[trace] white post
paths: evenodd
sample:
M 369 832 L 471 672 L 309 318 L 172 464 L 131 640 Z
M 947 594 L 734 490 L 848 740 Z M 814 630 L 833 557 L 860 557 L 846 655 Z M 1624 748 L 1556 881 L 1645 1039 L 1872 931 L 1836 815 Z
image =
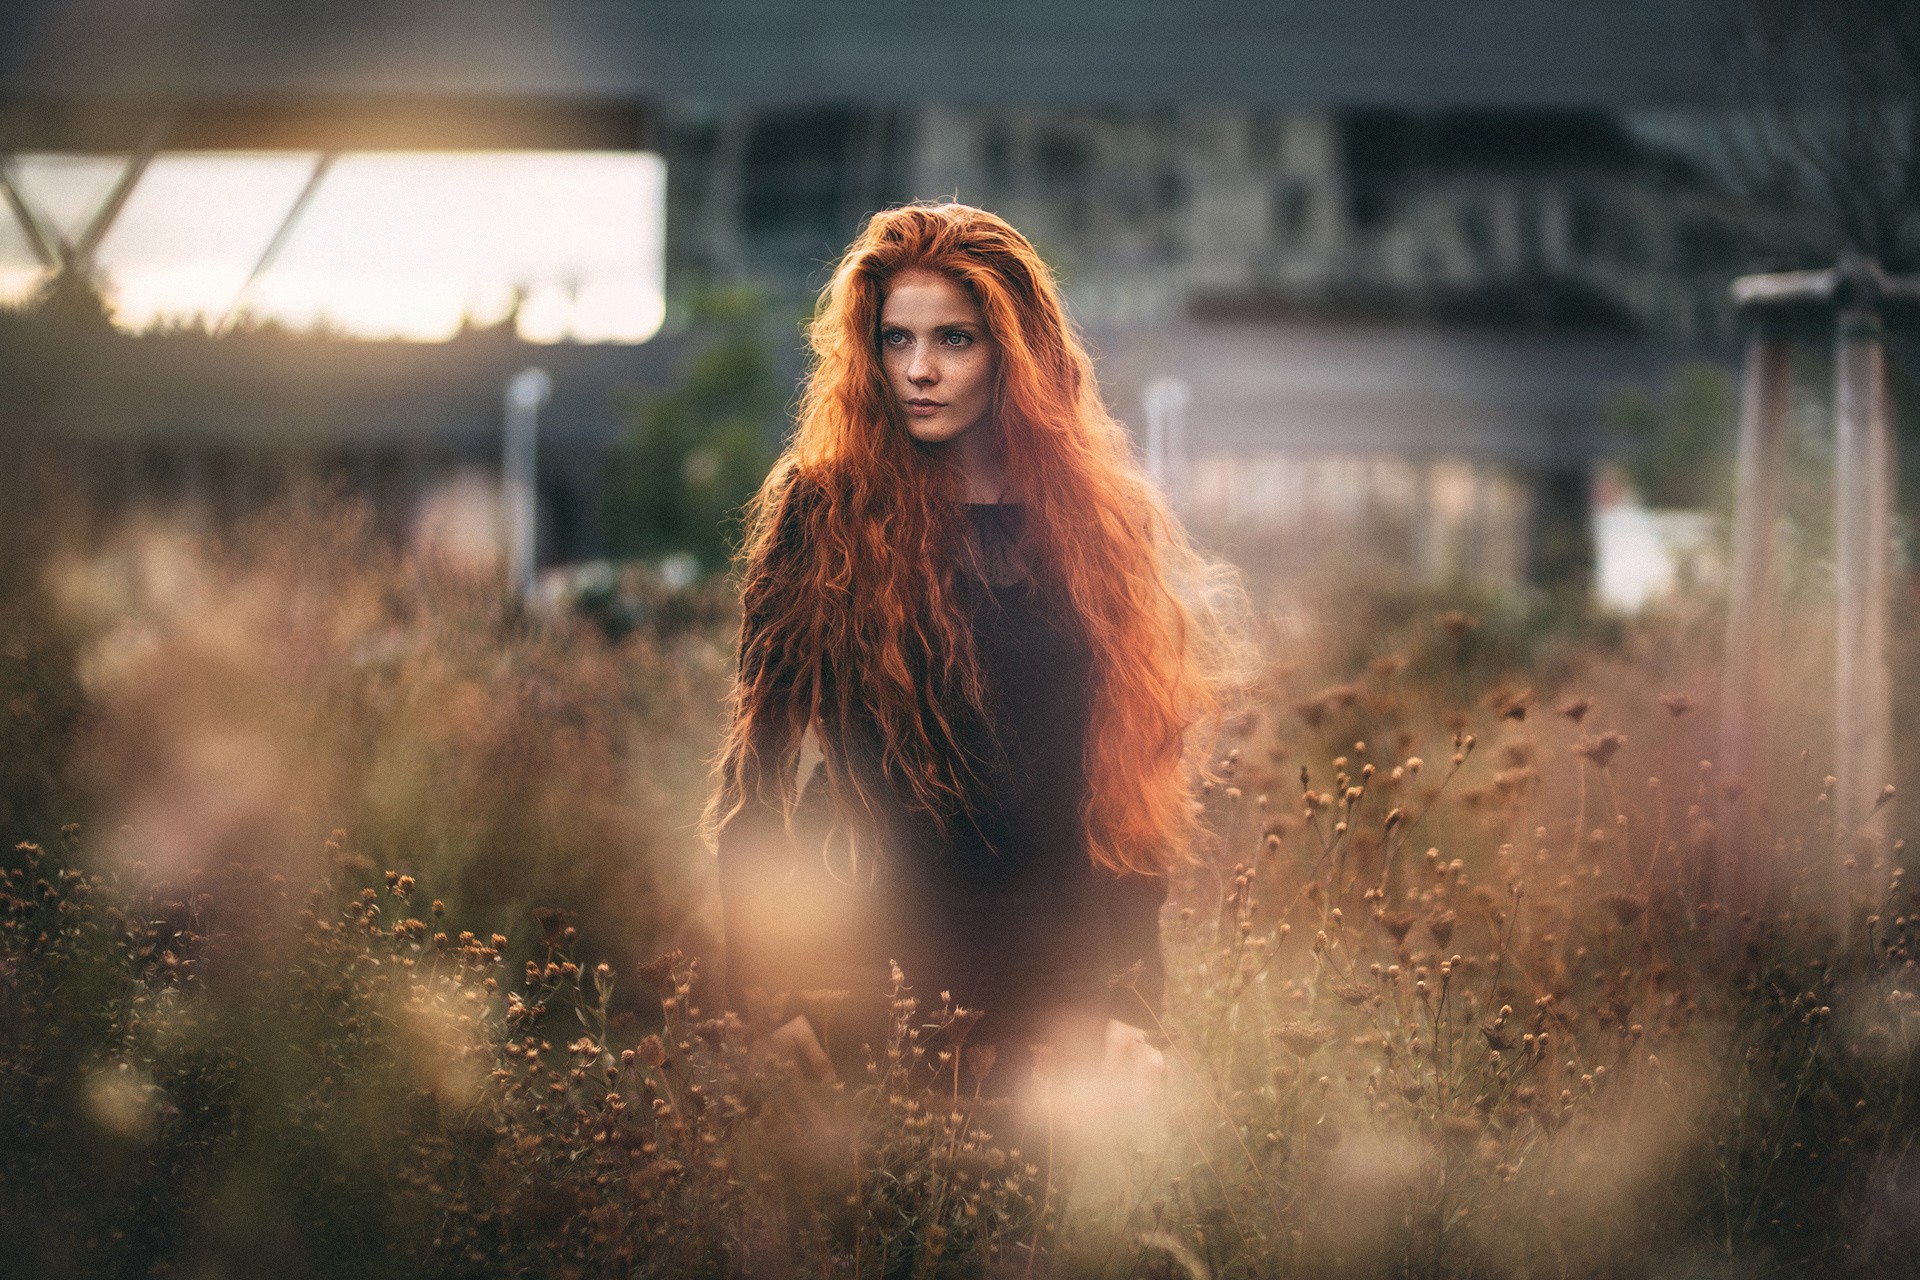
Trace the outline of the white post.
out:
M 1145 389 L 1143 399 L 1147 419 L 1145 449 L 1147 472 L 1172 504 L 1177 504 L 1184 495 L 1186 464 L 1185 412 L 1191 398 L 1191 386 L 1183 379 L 1172 375 L 1153 378 Z
M 1721 776 L 1746 783 L 1750 794 L 1758 795 L 1764 781 L 1770 691 L 1761 678 L 1776 620 L 1774 533 L 1782 493 L 1786 416 L 1790 371 L 1788 342 L 1763 318 L 1757 318 L 1746 352 L 1736 466 L 1736 497 L 1732 533 L 1732 564 L 1722 689 L 1720 767 Z M 1737 810 L 1722 845 L 1719 896 L 1727 905 L 1743 910 L 1765 900 L 1768 892 L 1769 851 L 1751 847 L 1756 836 L 1744 810 Z
M 1837 554 L 1836 819 L 1851 829 L 1871 815 L 1882 787 L 1889 781 L 1891 758 L 1891 689 L 1888 655 L 1889 555 L 1892 477 L 1882 333 L 1878 309 L 1870 304 L 1844 307 L 1838 315 L 1835 371 Z
M 1734 282 L 1733 297 L 1744 309 L 1787 316 L 1813 308 L 1835 311 L 1836 655 L 1834 689 L 1835 767 L 1834 821 L 1842 831 L 1856 830 L 1873 816 L 1891 771 L 1892 710 L 1889 650 L 1894 444 L 1890 433 L 1881 303 L 1920 304 L 1920 277 L 1887 277 L 1872 260 L 1850 255 L 1831 269 L 1744 277 Z M 1740 523 L 1737 528 L 1727 691 L 1728 743 L 1751 750 L 1756 730 L 1739 695 L 1739 684 L 1756 679 L 1763 661 L 1747 645 L 1756 643 L 1740 620 L 1753 614 L 1754 588 L 1765 577 L 1745 556 L 1754 545 L 1744 508 L 1749 488 L 1747 426 L 1763 434 L 1772 427 L 1757 420 L 1743 423 Z M 1853 910 L 1843 883 L 1833 902 L 1844 928 Z M 1749 413 L 1765 398 L 1752 394 L 1765 375 L 1749 363 Z
M 535 563 L 537 426 L 538 412 L 552 393 L 551 377 L 542 369 L 535 367 L 523 370 L 508 381 L 505 398 L 505 427 L 503 445 L 503 506 L 506 528 L 507 588 L 514 597 L 524 602 L 532 592 Z

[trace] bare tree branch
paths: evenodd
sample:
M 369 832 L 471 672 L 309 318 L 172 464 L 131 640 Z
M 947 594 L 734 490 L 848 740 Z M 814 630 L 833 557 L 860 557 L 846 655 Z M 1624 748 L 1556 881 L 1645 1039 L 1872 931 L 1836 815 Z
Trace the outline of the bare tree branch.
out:
M 1730 130 L 1729 155 L 1737 181 L 1759 202 L 1791 204 L 1800 216 L 1788 220 L 1806 227 L 1824 226 L 1824 234 L 1808 234 L 1796 251 L 1808 256 L 1849 250 L 1877 258 L 1891 270 L 1910 270 L 1920 265 L 1920 5 L 1874 0 L 1722 0 L 1722 66 L 1741 125 Z

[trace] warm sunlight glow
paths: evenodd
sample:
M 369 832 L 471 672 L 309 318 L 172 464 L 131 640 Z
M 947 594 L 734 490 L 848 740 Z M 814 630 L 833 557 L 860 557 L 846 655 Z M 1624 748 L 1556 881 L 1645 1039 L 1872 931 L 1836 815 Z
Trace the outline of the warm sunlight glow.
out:
M 268 249 L 316 172 L 321 157 L 296 153 L 178 153 L 154 159 L 96 254 L 117 323 L 134 330 L 169 324 L 273 321 L 296 328 L 321 327 L 368 338 L 445 339 L 466 322 L 497 323 L 520 301 L 517 331 L 531 341 L 640 342 L 652 336 L 663 319 L 664 164 L 653 154 L 596 152 L 386 153 L 343 154 L 324 172 L 274 253 Z M 69 242 L 78 238 L 113 188 L 125 158 L 22 154 L 13 170 L 25 199 Z M 20 229 L 7 217 L 0 231 L 0 300 L 24 297 L 43 276 Z

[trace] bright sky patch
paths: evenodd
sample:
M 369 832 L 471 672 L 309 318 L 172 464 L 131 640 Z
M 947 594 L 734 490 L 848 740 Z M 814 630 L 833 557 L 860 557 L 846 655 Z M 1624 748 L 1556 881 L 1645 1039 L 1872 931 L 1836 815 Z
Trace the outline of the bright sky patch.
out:
M 656 333 L 664 314 L 664 163 L 653 153 L 589 152 L 375 152 L 343 154 L 327 166 L 270 261 L 267 251 L 323 160 L 308 153 L 165 153 L 154 159 L 96 252 L 116 322 L 131 330 L 196 321 L 215 328 L 247 318 L 372 338 L 445 339 L 464 322 L 495 323 L 518 307 L 517 331 L 530 341 L 640 342 Z M 26 153 L 13 159 L 14 178 L 42 223 L 73 242 L 109 196 L 126 158 Z M 44 275 L 17 223 L 0 207 L 0 299 L 22 298 Z

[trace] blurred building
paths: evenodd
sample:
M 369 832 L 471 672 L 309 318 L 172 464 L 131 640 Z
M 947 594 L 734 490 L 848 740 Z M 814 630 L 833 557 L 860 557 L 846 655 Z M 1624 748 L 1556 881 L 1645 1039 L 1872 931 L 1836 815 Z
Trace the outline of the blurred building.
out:
M 1583 561 L 1590 469 L 1609 449 L 1606 403 L 1622 387 L 1657 388 L 1674 359 L 1715 349 L 1730 327 L 1724 282 L 1747 262 L 1750 216 L 1657 142 L 1648 121 L 1713 120 L 1711 6 L 1650 0 L 1473 0 L 1439 9 L 1405 0 L 1328 3 L 984 3 L 962 14 L 757 0 L 609 5 L 511 1 L 319 10 L 202 0 L 151 19 L 163 39 L 94 38 L 77 0 L 0 33 L 0 86 L 17 104 L 74 89 L 237 103 L 323 93 L 391 102 L 396 93 L 527 109 L 572 101 L 645 105 L 647 139 L 667 160 L 666 271 L 670 299 L 711 283 L 752 283 L 796 315 L 867 211 L 904 199 L 952 196 L 1004 212 L 1059 268 L 1075 314 L 1098 344 L 1115 407 L 1144 430 L 1143 389 L 1157 380 L 1185 385 L 1178 498 L 1196 518 L 1285 529 L 1358 519 L 1404 532 L 1388 539 L 1421 572 L 1507 586 L 1560 578 Z M 605 391 L 667 375 L 671 362 L 582 355 L 604 390 L 572 401 L 558 369 L 555 422 L 573 416 L 576 440 L 620 429 Z M 497 407 L 448 410 L 479 438 L 497 424 Z M 567 555 L 593 549 L 591 521 L 557 545 Z M 361 438 L 341 420 L 341 448 Z
M 1594 108 L 1481 108 L 1422 112 L 1401 108 L 1150 106 L 1108 108 L 783 106 L 669 110 L 664 135 L 683 232 L 670 249 L 682 270 L 756 278 L 786 291 L 808 292 L 863 211 L 900 199 L 951 196 L 1000 211 L 1042 246 L 1063 275 L 1080 321 L 1096 331 L 1165 324 L 1196 313 L 1217 317 L 1297 316 L 1352 322 L 1422 322 L 1633 333 L 1713 340 L 1731 328 L 1725 279 L 1747 261 L 1753 212 L 1715 191 L 1686 161 L 1636 137 L 1629 114 Z

